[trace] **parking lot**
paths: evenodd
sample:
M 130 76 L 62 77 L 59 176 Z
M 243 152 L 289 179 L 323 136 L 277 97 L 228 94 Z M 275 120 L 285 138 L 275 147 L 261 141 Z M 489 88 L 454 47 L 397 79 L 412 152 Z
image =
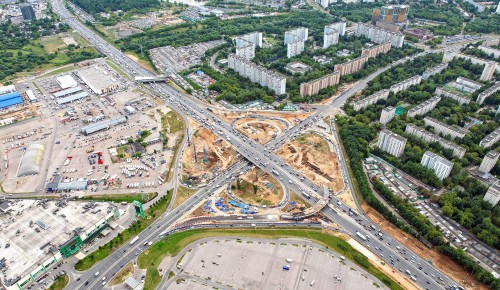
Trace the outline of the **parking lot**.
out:
M 192 284 L 186 277 L 200 278 L 210 282 L 210 285 L 218 285 L 224 288 L 245 289 L 308 289 L 312 287 L 319 289 L 381 289 L 385 288 L 383 284 L 358 267 L 336 253 L 332 253 L 321 246 L 306 241 L 295 239 L 271 240 L 244 238 L 240 239 L 232 238 L 213 238 L 190 246 L 185 254 L 177 263 L 177 269 L 181 278 L 189 281 L 183 283 Z M 177 277 L 173 277 L 171 284 L 175 285 Z M 288 265 L 290 270 L 285 269 Z

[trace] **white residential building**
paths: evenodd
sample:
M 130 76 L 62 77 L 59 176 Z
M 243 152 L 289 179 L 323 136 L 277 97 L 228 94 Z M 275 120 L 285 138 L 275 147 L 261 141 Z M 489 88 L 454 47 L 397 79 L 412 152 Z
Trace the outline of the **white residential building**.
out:
M 489 151 L 484 157 L 479 167 L 479 171 L 483 173 L 489 173 L 491 170 L 496 164 L 500 155 L 500 153 L 497 152 L 492 150 L 493 151 Z
M 462 77 L 458 77 L 455 82 L 450 83 L 453 87 L 466 92 L 468 93 L 472 93 L 478 90 L 482 87 L 482 84 L 466 78 Z
M 441 64 L 436 66 L 428 69 L 422 74 L 422 78 L 425 80 L 429 79 L 432 76 L 436 74 L 440 73 L 445 69 L 447 68 L 448 64 L 449 63 L 443 63 Z
M 250 60 L 254 58 L 255 54 L 255 47 L 257 46 L 262 47 L 262 32 L 255 32 L 240 36 L 235 38 L 236 46 L 236 55 L 245 59 Z
M 395 47 L 401 48 L 403 44 L 404 40 L 404 34 L 399 32 L 395 32 L 388 30 L 369 24 L 362 23 L 358 23 L 357 28 L 354 35 L 359 36 L 363 35 L 370 39 L 373 42 L 380 44 L 385 42 L 390 41 L 392 46 Z
M 405 131 L 407 133 L 423 140 L 428 143 L 437 142 L 442 148 L 449 149 L 453 151 L 453 155 L 459 158 L 463 158 L 464 154 L 466 153 L 466 149 L 455 144 L 439 136 L 428 131 L 413 124 L 407 124 Z
M 453 163 L 450 161 L 432 152 L 428 151 L 426 151 L 423 156 L 420 164 L 427 168 L 432 169 L 436 175 L 440 180 L 442 180 L 448 177 L 453 167 Z
M 380 123 L 384 125 L 385 125 L 392 120 L 395 116 L 396 108 L 391 106 L 388 106 L 382 110 L 380 118 Z
M 287 43 L 287 57 L 290 58 L 301 54 L 304 50 L 304 41 L 298 40 L 296 41 Z
M 369 106 L 369 105 L 374 104 L 379 100 L 384 99 L 384 100 L 388 98 L 389 94 L 389 90 L 381 90 L 365 98 L 360 100 L 353 103 L 354 111 L 358 111 Z
M 500 90 L 500 81 L 497 81 L 494 85 L 484 91 L 479 94 L 476 100 L 476 104 L 477 102 L 480 106 L 484 101 L 484 100 L 495 93 L 499 90 Z
M 300 27 L 302 28 L 297 28 L 292 30 L 286 31 L 284 37 L 284 43 L 287 48 L 287 57 L 290 58 L 294 56 L 299 55 L 304 51 L 305 42 L 308 38 L 308 28 L 304 27 Z
M 493 205 L 491 206 L 496 206 L 500 200 L 500 180 L 497 180 L 488 190 L 485 195 L 483 199 L 483 200 L 488 202 Z
M 390 154 L 396 157 L 400 157 L 403 154 L 407 140 L 407 139 L 387 129 L 383 129 L 380 133 L 378 138 L 377 147 Z
M 346 32 L 346 22 L 337 22 L 333 24 L 334 29 L 338 30 L 339 36 L 344 36 Z
M 422 76 L 418 75 L 416 75 L 399 83 L 395 84 L 390 87 L 390 91 L 394 93 L 395 94 L 401 91 L 403 91 L 409 88 L 410 86 L 415 85 L 420 83 L 422 79 Z
M 432 126 L 434 129 L 435 133 L 444 135 L 445 136 L 450 135 L 452 139 L 457 138 L 463 138 L 466 134 L 468 131 L 462 128 L 455 127 L 448 125 L 433 118 L 429 117 L 425 117 L 424 120 L 426 126 Z
M 497 128 L 480 141 L 479 145 L 484 148 L 487 148 L 492 146 L 497 142 L 499 141 L 500 137 L 500 127 Z
M 441 101 L 441 97 L 435 96 L 427 100 L 408 110 L 407 116 L 411 117 L 415 117 L 419 115 L 423 115 L 429 112 L 434 109 L 437 104 Z
M 338 43 L 339 39 L 339 31 L 336 29 L 335 24 L 333 24 L 324 27 L 324 31 L 323 48 L 327 48 Z

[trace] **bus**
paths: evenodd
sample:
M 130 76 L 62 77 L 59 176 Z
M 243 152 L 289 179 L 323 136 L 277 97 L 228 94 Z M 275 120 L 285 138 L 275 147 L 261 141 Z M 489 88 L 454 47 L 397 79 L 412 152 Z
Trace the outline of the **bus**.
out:
M 134 237 L 132 240 L 131 240 L 129 244 L 132 245 L 139 239 L 139 236 Z

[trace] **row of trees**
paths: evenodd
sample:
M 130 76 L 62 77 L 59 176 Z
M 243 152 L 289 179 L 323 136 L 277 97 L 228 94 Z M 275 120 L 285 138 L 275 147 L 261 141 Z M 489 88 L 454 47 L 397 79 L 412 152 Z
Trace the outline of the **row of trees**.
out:
M 120 10 L 124 11 L 128 11 L 134 9 L 147 9 L 160 6 L 160 0 L 139 0 L 141 1 L 133 0 L 70 0 L 74 3 L 89 13 L 92 14 L 103 12 L 110 12 Z

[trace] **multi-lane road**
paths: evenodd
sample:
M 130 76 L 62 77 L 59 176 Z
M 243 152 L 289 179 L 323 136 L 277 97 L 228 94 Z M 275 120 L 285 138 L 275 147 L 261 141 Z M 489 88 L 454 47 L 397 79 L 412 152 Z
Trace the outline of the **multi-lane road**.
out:
M 262 169 L 269 172 L 276 171 L 285 181 L 290 189 L 296 192 L 322 193 L 322 189 L 317 186 L 296 170 L 289 166 L 272 152 L 287 139 L 297 135 L 329 109 L 329 106 L 320 107 L 314 115 L 306 119 L 296 126 L 288 130 L 280 137 L 274 139 L 266 145 L 262 145 L 248 138 L 201 106 L 199 102 L 190 96 L 177 91 L 166 84 L 147 84 L 159 96 L 164 99 L 166 104 L 178 112 L 195 119 L 201 124 L 211 130 L 218 136 L 228 141 L 242 156 Z M 452 280 L 441 273 L 428 263 L 381 231 L 384 240 L 377 239 L 366 227 L 377 226 L 365 218 L 346 213 L 327 207 L 322 213 L 338 224 L 354 238 L 366 245 L 382 260 L 405 272 L 409 271 L 415 282 L 423 288 L 436 289 L 443 289 L 442 284 L 455 284 Z M 163 232 L 178 220 L 183 214 L 224 184 L 229 177 L 249 164 L 241 162 L 213 181 L 173 211 L 168 213 L 139 235 L 139 240 L 132 245 L 128 244 L 93 267 L 91 271 L 83 272 L 80 282 L 72 281 L 69 286 L 72 289 L 79 289 L 85 281 L 89 281 L 88 289 L 102 289 L 101 280 L 104 275 L 108 278 L 124 264 L 137 256 L 144 242 L 157 240 L 159 234 Z M 119 65 L 122 70 L 131 75 L 153 76 L 153 74 L 126 56 L 120 51 L 107 43 L 72 16 L 64 6 L 61 0 L 53 0 L 53 10 L 67 23 L 98 49 L 102 53 Z M 378 74 L 373 73 L 369 78 L 359 82 L 332 102 L 330 106 L 339 107 L 351 96 L 364 87 L 369 80 Z M 362 240 L 356 236 L 356 231 L 370 237 L 370 241 Z M 332 202 L 346 210 L 345 205 L 333 197 Z M 379 73 L 391 67 L 387 67 L 376 72 Z M 313 197 L 310 201 L 315 202 L 317 198 Z M 98 277 L 93 276 L 98 271 Z

